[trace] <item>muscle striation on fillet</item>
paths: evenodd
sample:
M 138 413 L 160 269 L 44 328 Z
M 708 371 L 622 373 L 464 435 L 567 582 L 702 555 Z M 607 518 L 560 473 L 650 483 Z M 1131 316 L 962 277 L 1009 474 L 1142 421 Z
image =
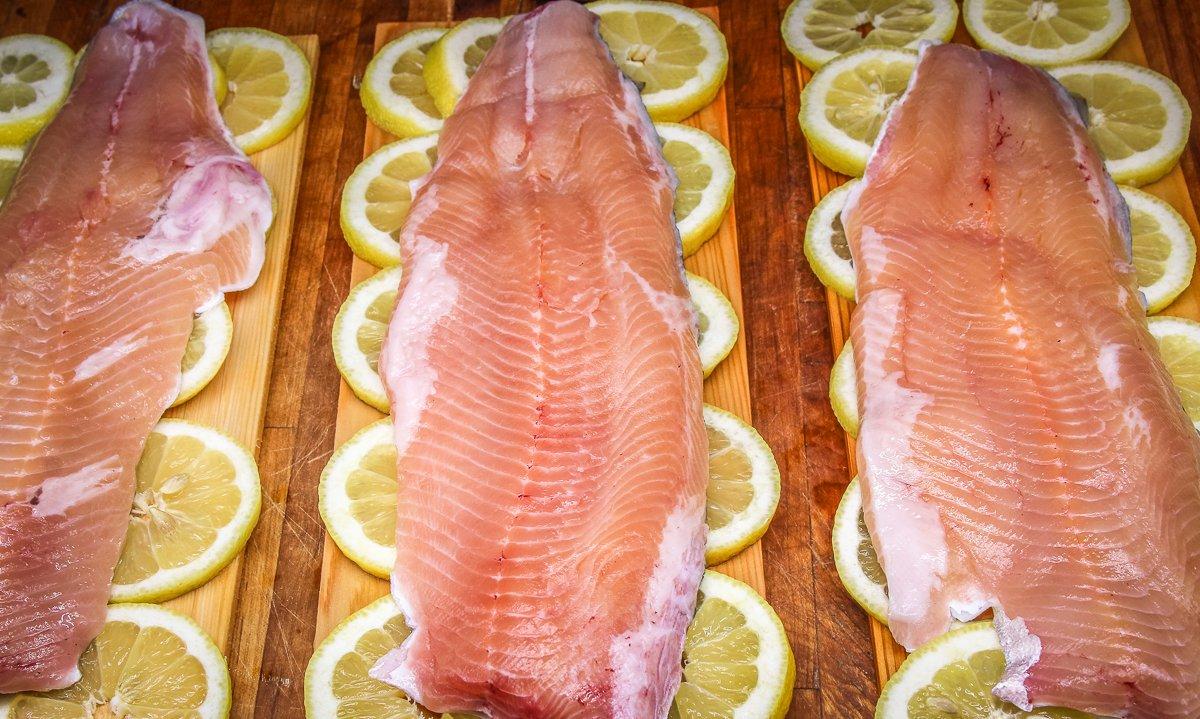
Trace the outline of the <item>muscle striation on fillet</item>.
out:
M 842 214 L 856 266 L 859 305 L 851 324 L 863 416 L 857 448 L 867 523 L 888 582 L 890 629 L 910 649 L 946 630 L 952 618 L 968 619 L 992 607 L 1008 667 L 996 695 L 1022 706 L 1062 705 L 1103 715 L 1181 719 L 1200 716 L 1200 438 L 1188 420 L 1147 327 L 1130 258 L 1128 214 L 1067 92 L 1044 72 L 957 44 L 924 49 L 908 90 L 889 116 L 864 178 Z
M 414 630 L 408 641 L 381 660 L 372 674 L 403 689 L 433 711 L 477 711 L 496 718 L 664 718 L 680 679 L 682 643 L 703 569 L 707 437 L 703 427 L 696 319 L 684 283 L 680 246 L 672 215 L 674 180 L 636 90 L 622 76 L 596 33 L 596 17 L 574 2 L 556 2 L 510 21 L 479 69 L 440 138 L 438 164 L 416 197 L 401 239 L 406 272 L 381 357 L 381 371 L 390 396 L 404 488 L 400 495 L 393 594 Z
M 78 657 L 102 627 L 113 572 L 128 525 L 137 462 L 148 434 L 178 392 L 184 351 L 195 313 L 220 302 L 223 292 L 249 287 L 262 267 L 264 234 L 272 216 L 267 184 L 232 143 L 212 98 L 202 21 L 153 0 L 124 5 L 89 44 L 67 102 L 34 143 L 0 212 L 0 693 L 59 688 L 79 680 Z

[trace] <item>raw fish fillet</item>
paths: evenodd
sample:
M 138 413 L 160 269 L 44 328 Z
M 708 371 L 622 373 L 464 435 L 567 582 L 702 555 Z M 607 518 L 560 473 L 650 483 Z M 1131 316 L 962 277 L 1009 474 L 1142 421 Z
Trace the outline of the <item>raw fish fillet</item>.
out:
M 181 361 L 195 313 L 220 301 L 223 292 L 245 288 L 255 280 L 263 260 L 265 231 L 272 215 L 267 184 L 232 143 L 212 99 L 202 20 L 153 1 L 124 5 L 90 43 L 66 105 L 35 142 L 0 212 L 0 692 L 59 688 L 78 680 L 78 657 L 102 625 L 112 575 L 127 528 L 134 486 L 134 470 L 146 437 L 179 390 Z
M 1022 707 L 1061 705 L 1105 715 L 1167 718 L 1200 717 L 1200 439 L 1184 411 L 1147 327 L 1131 261 L 1127 210 L 1108 176 L 1069 94 L 1046 74 L 1008 59 L 955 44 L 924 49 L 908 91 L 890 115 L 860 188 L 842 215 L 856 266 L 859 304 L 851 325 L 863 418 L 857 449 L 868 526 L 889 583 L 889 624 L 895 637 L 910 649 L 946 630 L 952 617 L 968 619 L 991 607 L 1008 665 L 995 694 Z
M 680 679 L 682 643 L 703 570 L 707 439 L 703 424 L 695 318 L 682 273 L 680 242 L 672 218 L 674 180 L 636 90 L 621 74 L 596 32 L 597 17 L 573 2 L 555 2 L 509 22 L 441 134 L 438 165 L 417 195 L 402 235 L 405 275 L 380 361 L 392 408 L 403 488 L 399 501 L 393 594 L 415 632 L 376 666 L 373 675 L 397 686 L 434 711 L 471 710 L 496 718 L 664 718 Z

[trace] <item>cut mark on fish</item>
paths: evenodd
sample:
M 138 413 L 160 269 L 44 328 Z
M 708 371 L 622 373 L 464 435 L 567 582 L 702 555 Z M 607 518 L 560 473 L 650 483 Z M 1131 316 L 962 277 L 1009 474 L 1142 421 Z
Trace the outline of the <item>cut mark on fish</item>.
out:
M 527 126 L 532 126 L 535 118 L 535 104 L 534 49 L 539 25 L 541 17 L 541 13 L 533 13 L 528 20 L 529 30 L 525 38 L 524 87 L 525 91 L 524 102 L 524 119 Z

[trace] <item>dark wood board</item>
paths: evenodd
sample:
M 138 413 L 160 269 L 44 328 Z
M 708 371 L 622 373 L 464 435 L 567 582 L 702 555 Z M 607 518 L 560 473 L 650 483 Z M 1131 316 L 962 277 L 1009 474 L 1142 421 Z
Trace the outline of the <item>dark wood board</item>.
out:
M 762 542 L 769 598 L 788 628 L 797 663 L 796 691 L 790 716 L 863 719 L 872 715 L 877 689 L 871 625 L 841 589 L 832 562 L 828 540 L 832 515 L 847 476 L 847 445 L 827 403 L 826 385 L 833 354 L 824 289 L 806 267 L 800 243 L 813 196 L 805 143 L 797 125 L 799 79 L 777 29 L 788 0 L 719 0 L 721 27 L 729 41 L 732 150 L 738 176 L 736 202 L 753 417 L 775 452 L 785 481 L 777 519 Z M 337 205 L 341 186 L 360 159 L 366 120 L 353 84 L 371 57 L 377 23 L 397 21 L 439 21 L 528 10 L 534 3 L 523 0 L 180 0 L 180 6 L 204 15 L 210 28 L 251 25 L 286 34 L 320 34 L 320 58 L 265 428 L 259 454 L 264 490 L 264 514 L 239 567 L 242 585 L 231 648 L 236 717 L 298 719 L 303 716 L 303 673 L 313 644 L 324 532 L 316 510 L 316 480 L 333 447 L 339 382 L 328 341 L 334 314 L 349 289 L 351 256 L 338 227 Z M 1192 0 L 1131 0 L 1149 66 L 1174 78 L 1195 109 L 1200 107 L 1200 4 Z M 0 3 L 0 36 L 24 31 L 50 34 L 78 48 L 120 3 L 115 0 L 8 0 Z M 1183 165 L 1192 179 L 1200 166 L 1200 114 Z

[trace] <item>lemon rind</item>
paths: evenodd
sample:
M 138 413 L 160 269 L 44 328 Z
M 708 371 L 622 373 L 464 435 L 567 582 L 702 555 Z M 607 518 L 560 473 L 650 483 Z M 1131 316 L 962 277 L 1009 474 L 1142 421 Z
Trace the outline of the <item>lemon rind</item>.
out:
M 781 495 L 780 472 L 772 451 L 756 429 L 730 412 L 706 403 L 703 410 L 705 424 L 719 430 L 748 457 L 751 467 L 751 484 L 754 489 L 753 497 L 749 505 L 727 525 L 718 530 L 708 529 L 705 563 L 711 566 L 727 560 L 754 543 L 765 533 L 773 518 Z
M 210 50 L 226 42 L 235 43 L 240 41 L 246 44 L 276 52 L 283 61 L 284 71 L 289 81 L 289 91 L 275 116 L 252 130 L 234 138 L 235 143 L 248 155 L 252 155 L 280 142 L 293 132 L 302 121 L 311 101 L 312 87 L 311 66 L 305 54 L 294 42 L 282 35 L 257 28 L 223 28 L 209 33 L 207 39 Z
M 4 113 L 0 126 L 0 144 L 11 145 L 22 145 L 39 132 L 53 117 L 68 95 L 73 75 L 75 53 L 67 45 L 56 39 L 42 35 L 30 34 L 17 34 L 0 39 L 0 54 L 11 51 L 34 54 L 48 64 L 49 76 L 32 84 L 24 83 L 35 91 L 36 99 L 30 105 Z
M 224 70 L 211 51 L 206 50 L 209 70 L 210 83 L 215 101 L 218 108 L 227 96 L 228 91 L 227 78 Z
M 18 145 L 0 145 L 0 163 L 17 163 L 19 173 L 19 165 L 23 161 L 25 154 L 25 147 Z M 0 206 L 2 206 L 7 195 L 12 190 L 10 185 L 8 192 L 0 193 Z
M 23 161 L 25 154 L 25 148 L 20 145 L 0 145 L 0 161 L 15 162 L 19 163 Z
M 729 58 L 726 40 L 716 23 L 706 15 L 687 7 L 658 0 L 596 0 L 585 5 L 588 9 L 602 18 L 606 12 L 658 12 L 695 29 L 706 54 L 695 76 L 679 87 L 642 95 L 642 100 L 650 117 L 655 121 L 678 122 L 689 117 L 712 102 L 724 84 L 728 69 Z
M 440 131 L 443 121 L 442 117 L 433 117 L 420 110 L 411 99 L 392 90 L 390 85 L 391 69 L 400 55 L 425 42 L 436 42 L 448 32 L 443 28 L 417 28 L 384 45 L 369 63 L 364 74 L 360 92 L 360 98 L 368 118 L 375 124 L 389 133 L 402 139 Z
M 241 500 L 235 514 L 226 525 L 219 530 L 215 539 L 196 559 L 182 566 L 160 570 L 151 576 L 132 584 L 124 585 L 112 584 L 110 602 L 122 604 L 166 601 L 203 585 L 230 563 L 243 549 L 257 523 L 261 508 L 260 478 L 256 463 L 251 453 L 234 439 L 216 430 L 190 421 L 178 419 L 162 419 L 153 431 L 169 436 L 189 436 L 198 438 L 208 447 L 216 449 L 229 458 L 235 469 L 234 483 L 241 492 Z
M 400 613 L 398 608 L 390 596 L 384 596 L 372 602 L 343 620 L 320 642 L 308 663 L 304 679 L 305 717 L 337 717 L 338 702 L 330 690 L 333 683 L 333 675 L 338 661 L 348 653 L 354 650 L 357 643 L 367 632 L 380 628 Z
M 1149 193 L 1131 187 L 1121 186 L 1119 189 L 1128 206 L 1152 215 L 1158 220 L 1163 233 L 1171 244 L 1171 252 L 1168 259 L 1168 270 L 1151 285 L 1140 288 L 1147 305 L 1147 314 L 1154 314 L 1166 308 L 1189 286 L 1194 272 L 1197 252 L 1195 240 L 1185 220 L 1169 203 Z
M 671 141 L 684 143 L 698 150 L 704 163 L 712 169 L 713 175 L 711 180 L 702 192 L 700 201 L 684 221 L 677 221 L 684 257 L 692 255 L 706 242 L 714 236 L 724 220 L 732 201 L 735 178 L 735 171 L 729 151 L 716 138 L 700 129 L 676 123 L 655 123 L 656 132 L 664 142 Z
M 855 301 L 856 275 L 852 262 L 844 260 L 833 251 L 831 241 L 834 218 L 840 214 L 853 187 L 859 181 L 853 180 L 828 193 L 812 210 L 806 228 L 804 242 L 804 253 L 813 272 L 824 285 L 846 300 Z
M 786 711 L 791 695 L 794 676 L 794 660 L 784 626 L 773 608 L 749 585 L 716 571 L 707 570 L 700 584 L 700 592 L 706 598 L 719 599 L 736 608 L 746 621 L 746 625 L 759 637 L 759 653 L 755 660 L 758 682 L 745 701 L 733 710 L 733 717 L 777 717 Z
M 352 289 L 336 315 L 333 326 L 332 337 L 335 362 L 344 380 L 359 399 L 383 413 L 390 413 L 390 407 L 382 380 L 377 372 L 373 371 L 362 354 L 357 351 L 357 330 L 368 306 L 383 292 L 399 287 L 401 272 L 399 265 L 381 270 Z
M 740 323 L 732 304 L 716 286 L 704 278 L 689 272 L 684 273 L 692 300 L 710 323 L 699 348 L 699 353 L 704 376 L 708 377 L 715 368 L 728 357 L 736 343 L 740 332 Z
M 856 374 L 851 343 L 847 340 L 831 368 L 829 392 L 832 408 L 840 426 L 852 437 L 857 437 L 860 426 L 859 409 L 857 405 L 857 397 Z
M 346 491 L 346 476 L 358 466 L 367 453 L 382 443 L 394 442 L 392 422 L 390 418 L 384 418 L 368 425 L 360 430 L 333 453 L 322 473 L 318 488 L 318 508 L 326 529 L 344 555 L 365 571 L 379 578 L 388 579 L 395 563 L 396 551 L 394 546 L 390 547 L 376 543 L 368 537 L 348 510 L 351 500 Z
M 180 613 L 152 603 L 110 604 L 106 613 L 106 622 L 121 622 L 133 624 L 141 628 L 160 628 L 177 637 L 182 641 L 189 654 L 202 666 L 207 680 L 205 701 L 195 711 L 201 719 L 223 719 L 228 716 L 231 706 L 231 681 L 226 661 L 215 643 L 195 621 Z M 0 695 L 0 719 L 14 719 L 11 714 L 11 703 L 18 695 Z
M 908 719 L 908 703 L 917 692 L 930 684 L 938 671 L 953 662 L 964 660 L 977 652 L 1001 649 L 998 636 L 992 623 L 987 621 L 977 621 L 951 630 L 927 643 L 910 655 L 886 684 L 877 703 L 875 719 Z
M 918 55 L 914 50 L 867 47 L 840 56 L 822 67 L 806 85 L 801 95 L 800 125 L 811 151 L 820 162 L 836 172 L 852 177 L 862 176 L 873 148 L 871 144 L 851 138 L 829 121 L 824 113 L 825 99 L 837 74 L 861 60 L 868 60 L 872 58 L 885 58 L 891 61 L 910 61 L 915 69 Z
M 142 628 L 157 627 L 166 630 L 182 640 L 190 655 L 196 659 L 205 670 L 205 676 L 209 678 L 208 691 L 204 703 L 196 710 L 203 719 L 214 719 L 227 716 L 230 710 L 231 698 L 231 682 L 226 661 L 217 645 L 198 623 L 189 617 L 178 612 L 155 604 L 131 604 L 109 605 L 105 622 L 129 622 Z
M 412 152 L 424 152 L 437 144 L 438 135 L 434 133 L 400 140 L 381 147 L 361 162 L 348 179 L 343 189 L 340 206 L 340 224 L 347 243 L 357 257 L 381 269 L 386 269 L 401 264 L 400 244 L 388 234 L 374 227 L 367 218 L 365 192 L 371 180 L 378 176 L 382 168 L 398 156 Z
M 207 325 L 204 353 L 191 369 L 182 373 L 179 393 L 170 406 L 176 407 L 195 397 L 213 380 L 222 368 L 232 344 L 233 326 L 231 312 L 226 302 L 222 302 L 218 305 L 198 315 L 194 321 Z
M 818 47 L 807 38 L 802 29 L 803 23 L 817 0 L 794 0 L 789 6 L 781 23 L 781 31 L 785 44 L 794 57 L 811 70 L 815 71 L 842 54 Z M 957 26 L 959 11 L 957 4 L 949 0 L 930 0 L 936 6 L 932 12 L 937 20 L 928 29 L 900 48 L 912 49 L 925 40 L 945 42 L 950 40 Z M 890 47 L 892 46 L 872 45 L 868 47 Z
M 845 590 L 864 611 L 885 625 L 887 624 L 888 599 L 886 593 L 881 586 L 871 581 L 862 570 L 861 565 L 857 560 L 860 537 L 858 530 L 858 517 L 862 510 L 862 497 L 859 477 L 854 477 L 848 485 L 835 512 L 832 531 L 832 547 L 835 567 Z
M 231 681 L 226 660 L 217 645 L 198 623 L 182 613 L 151 603 L 109 605 L 105 622 L 128 622 L 142 628 L 154 627 L 163 629 L 182 640 L 190 656 L 196 659 L 204 669 L 208 680 L 206 698 L 196 711 L 202 719 L 216 719 L 228 716 L 231 704 Z
M 1106 25 L 1091 35 L 1088 41 L 1055 50 L 1043 50 L 1013 43 L 987 26 L 983 18 L 987 0 L 964 0 L 962 14 L 965 27 L 973 39 L 984 49 L 1006 55 L 1025 63 L 1049 67 L 1090 60 L 1104 55 L 1123 34 L 1130 22 L 1131 11 L 1127 0 L 1109 0 L 1110 17 Z
M 469 80 L 465 65 L 462 61 L 466 48 L 480 38 L 492 34 L 497 34 L 503 29 L 504 19 L 491 17 L 466 19 L 448 31 L 432 46 L 426 56 L 423 72 L 427 88 L 443 118 L 449 117 L 466 90 Z
M 1167 116 L 1162 139 L 1154 147 L 1115 161 L 1105 160 L 1105 167 L 1115 183 L 1137 186 L 1146 185 L 1163 177 L 1175 167 L 1186 146 L 1191 126 L 1191 109 L 1179 88 L 1170 78 L 1140 65 L 1116 61 L 1088 61 L 1049 69 L 1050 74 L 1060 81 L 1071 74 L 1094 74 L 1102 71 L 1120 76 L 1150 89 L 1162 99 Z
M 1186 318 L 1161 315 L 1147 319 L 1147 327 L 1151 335 L 1155 338 L 1156 342 L 1161 342 L 1166 336 L 1186 336 L 1195 346 L 1200 347 L 1200 322 Z M 1193 425 L 1200 431 L 1200 420 L 1194 420 Z

